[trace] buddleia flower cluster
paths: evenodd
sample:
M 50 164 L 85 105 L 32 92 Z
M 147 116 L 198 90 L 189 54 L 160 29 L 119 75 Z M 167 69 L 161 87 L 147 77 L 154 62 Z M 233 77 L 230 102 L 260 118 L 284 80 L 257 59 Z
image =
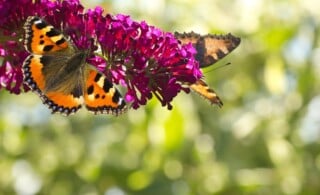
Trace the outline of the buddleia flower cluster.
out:
M 124 96 L 126 101 L 130 103 L 135 110 L 145 103 L 154 96 L 160 101 L 162 105 L 170 109 L 172 108 L 171 102 L 176 95 L 181 91 L 189 92 L 189 88 L 184 86 L 185 83 L 193 84 L 202 77 L 198 62 L 193 58 L 196 52 L 191 44 L 181 45 L 172 33 L 162 31 L 158 28 L 148 25 L 145 21 L 139 22 L 132 20 L 129 16 L 120 14 L 116 15 L 112 15 L 105 13 L 101 7 L 85 10 L 78 0 L 59 1 L 39 0 L 0 0 L 0 89 L 5 89 L 13 93 L 18 94 L 23 91 L 27 91 L 28 87 L 23 84 L 23 77 L 21 67 L 28 54 L 24 47 L 23 42 L 24 35 L 23 26 L 28 16 L 38 16 L 44 19 L 62 32 L 80 50 L 86 50 L 90 52 L 86 61 L 90 64 L 94 66 L 103 73 L 114 83 L 124 86 L 127 90 Z

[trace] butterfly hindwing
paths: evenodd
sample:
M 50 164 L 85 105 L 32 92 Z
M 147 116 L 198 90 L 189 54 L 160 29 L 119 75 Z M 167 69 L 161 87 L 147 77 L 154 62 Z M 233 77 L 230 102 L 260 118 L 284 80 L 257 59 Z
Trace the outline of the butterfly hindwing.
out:
M 209 103 L 216 104 L 220 107 L 222 107 L 223 104 L 221 100 L 212 88 L 211 90 L 208 85 L 202 80 L 200 79 L 195 82 L 195 83 L 190 85 L 190 87 L 191 89 L 199 94 L 205 98 L 211 102 Z
M 40 96 L 44 104 L 48 106 L 48 108 L 52 110 L 52 113 L 60 113 L 66 115 L 68 115 L 74 113 L 80 109 L 82 107 L 83 101 L 82 92 L 81 94 L 75 93 L 66 94 L 61 92 L 49 92 L 44 95 L 45 96 Z
M 68 115 L 75 112 L 81 107 L 82 102 L 82 86 L 79 82 L 71 83 L 71 85 L 67 85 L 67 83 L 58 84 L 48 87 L 48 78 L 52 80 L 58 80 L 55 78 L 53 78 L 44 73 L 44 70 L 46 70 L 46 62 L 48 66 L 53 65 L 47 59 L 55 60 L 54 56 L 44 56 L 34 54 L 36 55 L 30 55 L 25 61 L 23 66 L 24 78 L 24 82 L 30 87 L 32 91 L 36 92 L 40 97 L 45 105 L 46 105 L 51 109 L 53 113 L 58 112 Z
M 89 70 L 86 82 L 84 94 L 84 101 L 87 109 L 95 113 L 109 113 L 117 115 L 125 111 L 125 101 L 121 96 L 119 92 L 107 78 L 102 74 L 95 70 Z
M 25 60 L 23 65 L 24 81 L 30 88 L 33 92 L 34 91 L 40 95 L 41 95 L 45 87 L 45 79 L 43 74 L 42 73 L 43 64 L 41 62 L 41 55 L 34 55 L 30 54 Z
M 197 52 L 195 58 L 199 63 L 200 67 L 203 68 L 211 65 L 215 63 L 224 57 L 236 48 L 240 43 L 240 38 L 236 37 L 229 33 L 230 34 L 224 35 L 205 35 L 203 36 L 193 32 L 187 33 L 181 33 L 175 32 L 175 36 L 182 44 L 186 44 L 190 42 L 192 43 Z

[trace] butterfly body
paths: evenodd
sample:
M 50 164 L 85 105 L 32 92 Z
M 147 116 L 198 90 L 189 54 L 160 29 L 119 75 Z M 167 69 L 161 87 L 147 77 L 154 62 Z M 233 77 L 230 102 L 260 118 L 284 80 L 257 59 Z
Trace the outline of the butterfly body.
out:
M 88 110 L 95 113 L 108 113 L 118 115 L 126 110 L 126 106 L 125 102 L 118 91 L 106 77 L 92 66 L 86 64 L 86 59 L 89 55 L 89 51 L 82 51 L 78 49 L 70 42 L 56 29 L 37 16 L 31 16 L 27 20 L 24 27 L 26 33 L 25 42 L 25 46 L 30 54 L 25 60 L 23 65 L 24 81 L 33 91 L 37 93 L 45 104 L 54 112 L 58 112 L 67 115 L 77 112 L 84 104 Z

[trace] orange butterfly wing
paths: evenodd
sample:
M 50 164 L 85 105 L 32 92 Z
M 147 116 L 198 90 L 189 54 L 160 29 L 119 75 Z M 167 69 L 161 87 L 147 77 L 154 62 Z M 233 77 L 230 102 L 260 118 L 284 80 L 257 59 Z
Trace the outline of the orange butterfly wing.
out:
M 210 103 L 215 104 L 216 104 L 220 107 L 224 106 L 223 105 L 223 103 L 214 90 L 209 88 L 209 86 L 202 80 L 200 79 L 195 82 L 195 83 L 190 85 L 190 88 L 194 91 L 196 92 L 203 97 L 210 101 Z
M 68 43 L 61 32 L 56 29 L 51 25 L 50 25 L 43 20 L 36 16 L 32 16 L 28 17 L 26 22 L 24 26 L 25 32 L 25 44 L 26 48 L 30 53 L 37 54 L 41 54 L 59 51 L 65 49 L 69 47 Z
M 182 44 L 186 44 L 190 42 L 192 43 L 197 52 L 195 58 L 199 63 L 201 68 L 209 66 L 215 63 L 224 57 L 236 48 L 240 43 L 241 39 L 232 35 L 233 34 L 221 35 L 205 35 L 203 36 L 193 32 L 187 33 L 181 33 L 175 32 L 175 36 Z
M 126 109 L 126 105 L 124 100 L 121 96 L 119 92 L 107 78 L 102 74 L 95 70 L 89 70 L 88 76 L 86 81 L 86 85 L 84 93 L 84 102 L 88 110 L 95 113 L 104 113 L 117 115 L 123 113 Z

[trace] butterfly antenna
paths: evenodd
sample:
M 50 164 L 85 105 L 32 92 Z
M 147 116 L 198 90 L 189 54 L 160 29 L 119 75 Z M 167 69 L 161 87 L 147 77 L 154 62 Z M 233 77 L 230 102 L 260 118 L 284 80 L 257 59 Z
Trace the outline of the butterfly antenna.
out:
M 229 62 L 225 64 L 217 67 L 215 67 L 210 70 L 205 72 L 206 73 L 217 70 L 218 69 L 223 68 L 232 64 Z

